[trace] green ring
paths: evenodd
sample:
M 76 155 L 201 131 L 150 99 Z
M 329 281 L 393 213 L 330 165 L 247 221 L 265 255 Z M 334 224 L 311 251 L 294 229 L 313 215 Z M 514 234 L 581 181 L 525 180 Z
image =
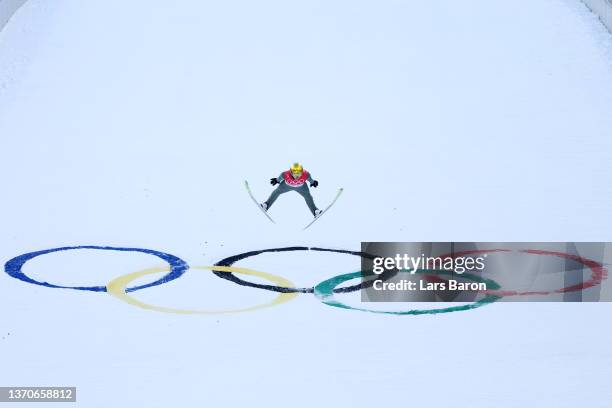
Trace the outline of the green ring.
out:
M 380 311 L 362 308 L 358 308 L 350 306 L 336 300 L 333 291 L 337 286 L 349 280 L 357 278 L 362 276 L 362 272 L 358 271 L 337 276 L 324 281 L 314 287 L 314 294 L 323 303 L 329 306 L 372 313 L 396 315 L 415 315 L 434 314 L 449 313 L 474 309 L 497 301 L 503 296 L 488 295 L 479 301 L 466 305 L 437 309 L 417 309 L 405 311 Z M 500 289 L 500 285 L 492 280 L 467 273 L 460 275 L 478 283 L 486 283 L 488 290 L 495 290 Z M 441 270 L 419 269 L 416 273 L 433 273 L 441 275 L 453 275 L 453 272 Z M 408 273 L 412 271 L 401 270 L 400 273 Z

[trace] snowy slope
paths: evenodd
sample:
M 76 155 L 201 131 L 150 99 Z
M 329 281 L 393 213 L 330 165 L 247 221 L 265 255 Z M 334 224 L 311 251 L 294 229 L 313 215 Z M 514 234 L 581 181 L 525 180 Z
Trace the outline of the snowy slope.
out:
M 25 252 L 67 245 L 109 245 L 157 249 L 180 257 L 193 265 L 211 265 L 226 257 L 251 250 L 297 245 L 358 250 L 360 241 L 490 240 L 495 241 L 611 241 L 612 220 L 610 175 L 612 154 L 612 38 L 585 6 L 573 0 L 521 0 L 502 4 L 483 1 L 351 2 L 180 2 L 180 6 L 159 1 L 28 1 L 0 34 L 0 173 L 5 191 L 0 218 L 3 262 Z M 188 316 L 142 310 L 104 294 L 45 288 L 22 282 L 0 275 L 0 362 L 0 385 L 77 385 L 83 407 L 201 405 L 239 406 L 408 404 L 445 407 L 452 403 L 489 406 L 606 407 L 611 396 L 607 381 L 612 355 L 604 345 L 611 340 L 607 304 L 495 304 L 467 312 L 415 317 L 386 316 L 329 308 L 307 294 L 272 308 L 236 315 Z M 30 261 L 23 270 L 38 279 L 65 285 L 104 285 L 117 276 L 162 264 L 150 255 L 83 251 L 50 254 Z M 175 282 L 135 293 L 138 299 L 175 308 L 236 308 L 272 300 L 274 294 L 234 285 L 202 270 L 191 270 Z M 310 217 L 298 195 L 284 195 L 270 211 L 279 224 L 271 225 L 251 203 L 241 182 L 246 178 L 261 200 L 271 191 L 268 180 L 297 159 L 321 182 L 314 197 L 322 207 L 342 185 L 346 191 L 329 213 L 306 232 L 300 230 Z M 236 265 L 283 276 L 299 286 L 312 286 L 329 277 L 360 269 L 357 256 L 304 252 L 255 256 Z M 342 298 L 356 305 L 356 295 Z

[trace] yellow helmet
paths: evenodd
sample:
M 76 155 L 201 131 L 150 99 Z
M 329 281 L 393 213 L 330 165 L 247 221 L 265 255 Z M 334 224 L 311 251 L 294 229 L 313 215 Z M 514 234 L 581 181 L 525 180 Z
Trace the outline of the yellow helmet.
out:
M 303 172 L 303 168 L 301 164 L 296 162 L 297 163 L 293 163 L 290 169 L 291 173 L 294 174 L 299 174 Z

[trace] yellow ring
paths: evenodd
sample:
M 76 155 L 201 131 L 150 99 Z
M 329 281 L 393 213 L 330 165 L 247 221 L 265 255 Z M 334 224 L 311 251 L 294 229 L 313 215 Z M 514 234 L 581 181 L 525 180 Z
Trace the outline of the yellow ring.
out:
M 256 310 L 281 304 L 293 299 L 297 297 L 298 293 L 281 293 L 275 298 L 271 302 L 240 309 L 202 310 L 189 310 L 169 308 L 160 306 L 151 305 L 136 299 L 125 291 L 126 288 L 133 280 L 150 274 L 163 272 L 168 270 L 168 268 L 150 268 L 144 270 L 124 275 L 114 279 L 107 284 L 107 292 L 112 295 L 121 300 L 132 305 L 145 309 L 166 313 L 189 314 L 221 314 L 238 313 Z M 290 281 L 281 277 L 267 273 L 239 267 L 215 266 L 191 266 L 190 269 L 211 270 L 222 272 L 230 272 L 260 277 L 281 286 L 293 288 L 296 286 Z

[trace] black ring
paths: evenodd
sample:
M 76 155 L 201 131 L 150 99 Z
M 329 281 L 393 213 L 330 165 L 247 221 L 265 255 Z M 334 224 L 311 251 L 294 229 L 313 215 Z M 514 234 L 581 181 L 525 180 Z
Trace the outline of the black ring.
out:
M 216 263 L 215 266 L 223 266 L 228 267 L 241 260 L 264 253 L 273 252 L 306 251 L 311 251 L 330 252 L 348 254 L 370 259 L 374 259 L 376 256 L 363 252 L 344 250 L 313 247 L 294 246 L 292 247 L 276 248 L 252 251 L 228 257 Z M 282 293 L 314 293 L 314 287 L 304 288 L 291 288 L 273 285 L 264 284 L 260 284 L 243 280 L 232 273 L 216 271 L 212 270 L 214 274 L 219 277 L 233 282 L 242 286 L 252 287 Z M 348 293 L 367 288 L 372 286 L 374 281 L 370 280 L 351 286 L 338 288 L 334 289 L 334 293 Z M 381 281 L 389 279 L 397 274 L 397 270 L 384 271 L 380 276 Z

